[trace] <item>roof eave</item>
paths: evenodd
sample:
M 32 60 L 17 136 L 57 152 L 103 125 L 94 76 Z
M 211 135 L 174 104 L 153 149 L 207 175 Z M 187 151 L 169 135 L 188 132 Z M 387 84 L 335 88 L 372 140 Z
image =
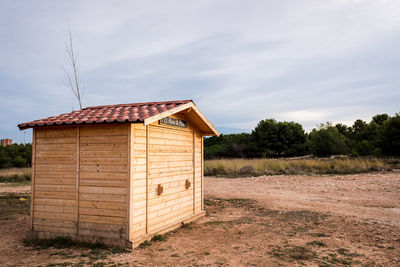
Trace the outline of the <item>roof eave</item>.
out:
M 219 136 L 220 134 L 217 130 L 205 117 L 196 106 L 193 102 L 189 102 L 189 103 L 184 104 L 177 107 L 161 113 L 154 116 L 148 118 L 144 120 L 144 125 L 148 125 L 152 123 L 161 119 L 177 113 L 189 109 L 195 113 L 207 127 L 210 131 L 201 133 L 205 136 L 211 136 L 216 135 L 214 136 Z
M 30 128 L 34 128 L 33 127 L 27 126 L 22 126 L 18 125 L 18 127 L 20 131 L 23 130 Z

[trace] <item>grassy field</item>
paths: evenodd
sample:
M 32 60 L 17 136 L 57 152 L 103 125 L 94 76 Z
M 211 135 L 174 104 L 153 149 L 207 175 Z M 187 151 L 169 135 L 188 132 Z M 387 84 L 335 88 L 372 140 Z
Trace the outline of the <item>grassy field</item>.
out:
M 310 159 L 230 159 L 206 160 L 204 164 L 204 174 L 207 176 L 227 176 L 231 177 L 269 175 L 286 174 L 350 174 L 374 171 L 389 170 L 398 167 L 399 161 L 394 159 L 362 158 L 316 159 Z
M 30 184 L 31 176 L 31 168 L 9 168 L 7 169 L 0 169 L 0 183 L 9 183 L 17 185 L 23 185 Z
M 350 174 L 396 169 L 400 169 L 400 159 L 396 158 L 339 158 L 335 159 L 323 158 L 291 159 L 282 159 L 227 159 L 205 160 L 204 167 L 204 175 L 209 176 L 235 177 L 246 176 L 274 175 L 281 174 L 304 174 L 308 175 L 315 174 Z M 9 169 L 0 169 L 0 183 L 10 183 L 16 185 L 25 185 L 30 184 L 31 176 L 31 168 L 11 168 Z

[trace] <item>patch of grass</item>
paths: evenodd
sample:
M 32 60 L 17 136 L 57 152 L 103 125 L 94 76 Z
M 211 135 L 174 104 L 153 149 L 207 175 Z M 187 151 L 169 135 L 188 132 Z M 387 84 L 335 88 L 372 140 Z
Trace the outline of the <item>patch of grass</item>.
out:
M 324 243 L 320 241 L 316 240 L 306 243 L 307 245 L 312 246 L 326 247 L 327 245 Z
M 110 253 L 109 251 L 105 251 L 97 248 L 93 249 L 92 249 L 88 256 L 89 256 L 90 263 L 91 262 L 93 262 L 97 260 L 102 260 L 106 259 L 109 255 Z
M 256 211 L 257 211 L 256 215 L 263 217 L 277 217 L 281 220 L 288 221 L 300 221 L 305 224 L 309 224 L 311 223 L 315 225 L 327 219 L 330 215 L 325 213 L 315 212 L 307 210 L 282 211 L 267 209 L 263 207 L 255 207 Z M 302 225 L 300 226 L 296 226 L 296 230 L 302 231 L 307 229 L 308 231 L 309 225 Z M 316 236 L 321 237 L 327 236 L 322 233 L 311 233 L 310 235 Z
M 248 224 L 252 224 L 256 222 L 256 220 L 250 217 L 240 217 L 242 218 L 238 218 L 230 221 L 225 221 L 230 224 L 229 225 L 229 226 L 236 225 Z
M 63 248 L 72 248 L 70 247 L 86 248 L 94 250 L 102 249 L 104 250 L 110 248 L 106 245 L 101 243 L 90 243 L 72 240 L 70 237 L 66 237 L 61 236 L 57 237 L 48 239 L 24 239 L 23 242 L 25 246 L 28 246 L 33 247 L 37 249 L 44 249 L 51 248 L 51 247 L 60 249 Z
M 12 219 L 19 215 L 29 215 L 30 203 L 30 195 L 28 194 L 18 193 L 6 193 L 4 194 L 0 194 L 0 220 L 5 220 Z
M 126 248 L 118 247 L 113 247 L 110 252 L 112 253 L 110 254 L 120 254 L 129 253 L 129 249 L 128 251 Z
M 226 202 L 233 204 L 237 206 L 246 206 L 250 204 L 253 204 L 254 202 L 254 200 L 248 199 L 238 198 L 235 198 L 231 199 L 227 199 L 224 201 L 228 201 Z
M 4 183 L 8 186 L 19 186 L 30 185 L 31 183 L 30 176 L 29 178 L 22 176 L 13 176 L 11 177 L 0 177 L 0 183 Z
M 156 235 L 154 235 L 151 239 L 152 242 L 160 242 L 168 240 L 166 239 L 168 238 L 164 235 L 158 234 Z
M 387 164 L 389 164 L 390 165 L 392 169 L 399 169 L 400 167 L 400 158 L 396 157 L 398 158 L 388 158 L 385 160 Z
M 310 211 L 308 210 L 296 210 L 294 211 L 287 211 L 281 212 L 281 217 L 289 221 L 302 221 L 306 223 L 311 223 L 318 224 L 322 221 L 329 217 L 329 215 L 324 213 Z
M 270 254 L 275 257 L 284 260 L 291 261 L 295 260 L 302 261 L 308 261 L 317 258 L 317 254 L 313 251 L 305 247 L 299 246 L 291 246 L 287 245 L 289 246 L 283 247 L 277 246 L 270 251 Z
M 330 253 L 328 258 L 327 256 L 326 261 L 328 262 L 336 265 L 340 264 L 345 265 L 351 265 L 353 262 L 354 261 L 350 258 L 343 258 L 336 256 L 338 255 L 334 253 Z
M 27 167 L 29 168 L 4 168 L 0 169 L 0 176 L 4 177 L 8 177 L 16 175 L 20 176 L 27 175 L 31 176 L 31 168 Z
M 226 223 L 223 221 L 209 221 L 204 224 L 206 225 L 220 225 Z
M 66 251 L 60 250 L 62 251 L 58 251 L 50 254 L 50 256 L 54 256 L 57 255 L 61 256 L 65 259 L 66 258 L 74 258 L 77 256 L 71 253 L 69 252 L 71 251 Z
M 75 265 L 71 262 L 65 262 L 61 263 L 50 263 L 44 266 L 47 267 L 54 267 L 67 266 L 71 266 Z
M 326 256 L 322 257 L 323 260 L 328 263 L 335 265 L 350 265 L 357 264 L 361 263 L 357 260 L 354 260 L 354 256 L 355 257 L 365 256 L 362 254 L 360 254 L 356 252 L 350 252 L 348 249 L 340 248 L 335 251 L 340 255 L 338 255 L 334 252 L 329 253 L 328 256 Z
M 193 228 L 191 224 L 192 223 L 186 223 L 182 222 L 180 228 L 182 229 L 191 230 Z
M 316 237 L 328 237 L 330 236 L 324 233 L 307 233 L 310 235 Z
M 86 262 L 87 261 L 82 260 L 80 261 L 73 266 L 76 267 L 81 267 L 85 266 Z
M 205 205 L 212 205 L 213 202 L 207 199 L 205 199 L 204 202 Z
M 228 159 L 206 160 L 204 164 L 204 174 L 208 176 L 236 177 L 245 176 L 275 175 L 284 174 L 348 174 L 384 170 L 388 170 L 392 168 L 385 160 L 377 158 L 338 158 L 334 159 L 326 158 L 313 158 L 311 159 Z
M 210 206 L 217 207 L 220 209 L 231 208 L 237 208 L 244 209 L 248 211 L 255 211 L 257 212 L 262 209 L 258 204 L 257 206 L 257 201 L 249 199 L 244 199 L 240 198 L 228 199 L 214 198 L 212 199 L 208 199 Z M 233 226 L 233 224 L 244 224 L 253 223 L 254 219 L 247 217 L 242 218 L 238 218 L 233 220 L 224 220 L 226 221 L 213 220 L 206 222 L 205 221 L 205 225 L 220 225 L 225 224 L 228 226 Z M 211 209 L 206 208 L 206 216 L 211 219 L 216 212 Z
M 150 246 L 151 244 L 151 242 L 147 240 L 143 241 L 139 246 L 140 248 L 144 248 Z
M 31 175 L 29 174 L 25 174 L 27 175 L 20 175 L 4 176 L 0 176 L 0 183 L 15 182 L 26 181 L 30 181 L 31 179 Z
M 341 248 L 337 249 L 337 252 L 342 255 L 345 256 L 351 257 L 355 257 L 364 256 L 363 254 L 360 254 L 356 252 L 350 252 L 350 250 L 344 248 Z
M 253 207 L 256 202 L 255 200 L 249 199 L 240 198 L 224 199 L 220 198 L 217 198 L 213 199 L 208 199 L 208 204 L 210 205 L 225 206 L 229 206 L 231 205 L 239 208 L 244 207 Z
M 6 169 L 0 169 L 0 183 L 7 183 L 7 185 L 12 186 L 25 185 L 29 185 L 31 180 L 31 168 L 10 168 Z
M 102 264 L 95 261 L 107 259 L 111 254 L 128 253 L 126 252 L 130 252 L 124 248 L 118 247 L 110 247 L 104 244 L 100 243 L 90 243 L 72 240 L 70 237 L 57 237 L 49 239 L 24 239 L 23 242 L 25 246 L 33 247 L 38 250 L 42 250 L 50 248 L 62 249 L 71 248 L 82 248 L 91 250 L 85 253 L 80 254 L 79 256 L 84 258 L 88 258 L 90 264 Z M 63 256 L 67 258 L 72 258 L 77 257 L 72 253 L 70 253 L 63 251 L 53 253 L 50 255 L 59 255 Z M 73 266 L 86 266 L 85 261 L 81 261 L 80 263 Z M 96 265 L 99 266 L 104 266 L 102 265 Z

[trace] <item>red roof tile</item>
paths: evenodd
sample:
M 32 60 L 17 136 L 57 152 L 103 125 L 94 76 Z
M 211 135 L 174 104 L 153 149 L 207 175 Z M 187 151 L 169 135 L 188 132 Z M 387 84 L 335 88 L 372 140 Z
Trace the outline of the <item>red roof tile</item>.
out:
M 139 103 L 123 104 L 87 107 L 81 110 L 33 121 L 20 124 L 18 126 L 20 130 L 40 126 L 69 125 L 94 124 L 111 123 L 119 123 L 128 122 L 132 123 L 137 122 L 144 122 L 144 120 L 148 118 L 187 103 L 192 102 L 192 100 L 182 100 L 180 101 L 173 101 L 155 102 Z

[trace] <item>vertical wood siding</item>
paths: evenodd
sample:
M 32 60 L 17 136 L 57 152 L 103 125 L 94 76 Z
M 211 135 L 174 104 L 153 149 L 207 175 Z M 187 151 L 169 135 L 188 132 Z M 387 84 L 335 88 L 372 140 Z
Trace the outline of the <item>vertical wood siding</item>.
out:
M 183 219 L 193 215 L 198 209 L 195 203 L 202 204 L 197 199 L 198 185 L 201 181 L 198 177 L 198 170 L 195 166 L 202 166 L 197 161 L 197 151 L 201 152 L 200 147 L 196 145 L 198 138 L 198 134 L 197 130 L 184 114 L 175 114 L 174 117 L 188 121 L 188 128 L 182 128 L 171 126 L 160 125 L 156 122 L 150 125 L 149 147 L 150 151 L 149 156 L 149 215 L 149 231 L 154 232 L 166 226 L 178 223 Z M 163 193 L 158 197 L 156 190 L 159 183 L 163 188 Z M 186 189 L 185 184 L 187 179 L 190 183 L 190 188 Z
M 155 125 L 151 125 L 149 131 L 150 132 L 149 141 L 150 150 L 149 157 L 149 212 L 148 216 L 149 224 L 149 232 L 152 232 L 167 225 L 178 221 L 193 214 L 193 147 L 193 132 L 175 129 L 166 128 Z M 159 197 L 157 194 L 157 188 L 159 183 L 163 188 L 163 192 Z M 191 188 L 186 189 L 185 184 L 187 179 L 191 184 Z
M 130 214 L 130 241 L 137 241 L 162 229 L 179 223 L 184 219 L 199 213 L 203 210 L 202 203 L 202 135 L 184 114 L 176 114 L 171 117 L 188 120 L 188 128 L 181 128 L 153 123 L 147 127 L 142 124 L 131 124 L 131 190 L 130 203 L 131 207 Z M 159 183 L 163 188 L 163 194 L 157 195 L 157 189 Z M 186 179 L 191 183 L 190 188 L 186 189 Z
M 133 240 L 145 235 L 146 235 L 146 127 L 142 124 L 131 124 L 131 169 L 130 173 L 131 177 L 130 190 L 130 216 L 129 239 Z
M 203 198 L 202 193 L 203 180 L 202 157 L 202 135 L 198 132 L 196 132 L 195 139 L 195 211 L 196 213 L 201 212 L 203 208 L 202 201 Z
M 76 232 L 76 182 L 77 161 L 76 128 L 69 128 L 63 127 L 63 129 L 39 128 L 35 129 L 35 177 L 33 201 L 33 230 L 40 232 L 58 233 L 68 235 L 74 235 Z
M 81 127 L 80 132 L 80 165 L 79 210 L 79 233 L 84 236 L 126 240 L 127 203 L 128 169 L 128 134 L 129 125 L 125 125 L 99 126 L 91 126 Z
M 38 237 L 46 237 L 54 235 L 68 235 L 75 236 L 79 234 L 78 238 L 89 241 L 100 240 L 126 240 L 127 213 L 128 157 L 128 125 L 110 125 L 108 126 L 84 126 L 76 127 L 50 128 L 36 129 L 34 202 L 33 209 L 33 230 L 39 233 Z

